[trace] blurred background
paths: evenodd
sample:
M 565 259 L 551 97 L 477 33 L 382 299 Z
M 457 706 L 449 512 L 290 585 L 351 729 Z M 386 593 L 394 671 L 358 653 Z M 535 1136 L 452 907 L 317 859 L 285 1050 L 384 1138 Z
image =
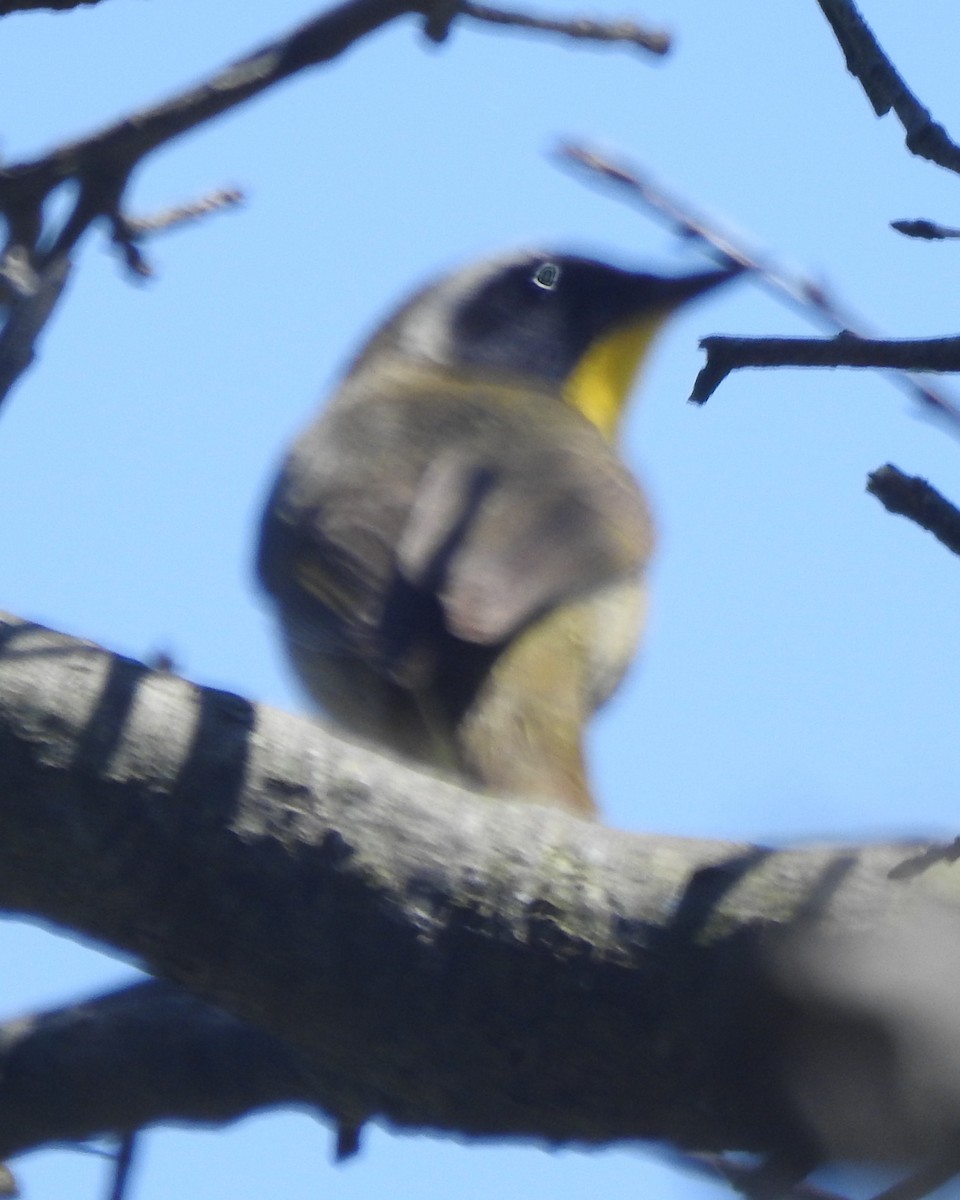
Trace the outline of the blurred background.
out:
M 305 74 L 150 157 L 138 173 L 128 208 L 146 214 L 226 185 L 245 190 L 245 206 L 150 242 L 155 279 L 131 284 L 102 232 L 87 238 L 68 294 L 30 371 L 0 415 L 0 605 L 137 658 L 164 650 L 188 678 L 283 707 L 300 706 L 250 575 L 258 509 L 283 448 L 329 390 L 358 341 L 407 290 L 440 270 L 505 247 L 529 243 L 601 253 L 627 264 L 698 269 L 705 259 L 646 217 L 557 168 L 548 155 L 560 138 L 580 137 L 632 159 L 748 241 L 832 288 L 877 329 L 903 337 L 957 333 L 956 243 L 911 242 L 890 231 L 889 220 L 921 216 L 959 225 L 957 178 L 908 155 L 896 120 L 876 121 L 814 0 L 774 5 L 677 0 L 637 13 L 554 0 L 554 15 L 635 16 L 676 35 L 668 58 L 460 22 L 443 48 L 428 46 L 411 18 L 366 39 L 328 67 Z M 684 402 L 702 360 L 697 338 L 710 333 L 808 333 L 805 322 L 748 282 L 700 304 L 670 325 L 640 386 L 626 429 L 626 454 L 651 491 L 661 530 L 646 648 L 628 683 L 595 726 L 593 770 L 608 822 L 623 829 L 784 842 L 957 833 L 958 564 L 938 543 L 864 494 L 866 474 L 889 460 L 960 498 L 957 440 L 876 373 L 757 371 L 733 375 L 703 410 Z M 359 1158 L 334 1167 L 330 1134 L 307 1115 L 272 1113 L 214 1132 L 156 1129 L 141 1139 L 132 1197 L 440 1198 L 720 1197 L 720 1187 L 680 1172 L 651 1148 L 550 1152 L 535 1146 L 478 1145 L 369 1128 Z M 3 160 L 32 156 L 170 94 L 314 14 L 307 0 L 238 5 L 227 0 L 105 0 L 67 14 L 28 13 L 0 20 Z M 8 920 L 0 926 L 2 1016 L 53 1006 L 130 980 L 134 966 L 46 929 Z M 862 10 L 907 81 L 952 133 L 960 135 L 956 74 L 960 21 L 949 0 L 910 6 L 865 0 Z M 110 1169 L 101 1157 L 57 1149 L 12 1164 L 31 1200 L 102 1197 Z

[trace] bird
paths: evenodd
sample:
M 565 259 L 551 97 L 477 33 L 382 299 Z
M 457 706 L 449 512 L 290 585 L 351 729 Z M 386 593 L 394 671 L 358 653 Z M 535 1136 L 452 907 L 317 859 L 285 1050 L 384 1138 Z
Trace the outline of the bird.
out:
M 585 762 L 584 733 L 594 713 L 615 691 L 637 650 L 646 607 L 644 576 L 655 542 L 647 498 L 618 452 L 618 430 L 632 384 L 656 334 L 674 310 L 735 277 L 735 267 L 676 276 L 639 271 L 567 252 L 520 250 L 475 262 L 423 286 L 386 318 L 350 362 L 331 400 L 297 438 L 282 463 L 263 510 L 256 554 L 256 575 L 275 610 L 286 655 L 314 704 L 347 735 L 489 794 L 550 805 L 589 820 L 598 813 Z

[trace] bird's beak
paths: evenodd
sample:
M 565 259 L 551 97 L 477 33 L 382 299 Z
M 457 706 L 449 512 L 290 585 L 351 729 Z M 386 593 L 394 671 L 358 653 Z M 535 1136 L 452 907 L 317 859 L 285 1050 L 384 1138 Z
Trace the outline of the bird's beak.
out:
M 591 345 L 566 382 L 564 390 L 567 401 L 581 412 L 610 440 L 615 439 L 621 415 L 641 363 L 645 360 L 654 339 L 671 314 L 691 300 L 735 278 L 745 269 L 736 263 L 728 268 L 678 277 L 655 277 L 639 274 L 635 275 L 643 301 L 639 314 L 630 317 L 627 303 L 625 317 Z
M 742 265 L 734 263 L 725 268 L 683 276 L 660 279 L 657 300 L 662 300 L 664 310 L 670 311 L 740 276 L 746 270 Z

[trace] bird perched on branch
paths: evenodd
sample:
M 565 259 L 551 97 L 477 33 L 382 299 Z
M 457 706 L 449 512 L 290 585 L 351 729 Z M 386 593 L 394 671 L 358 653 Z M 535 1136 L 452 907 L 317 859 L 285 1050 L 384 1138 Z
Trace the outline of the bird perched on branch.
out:
M 617 426 L 635 374 L 659 326 L 681 305 L 733 277 L 731 269 L 671 278 L 628 271 L 589 258 L 523 251 L 471 265 L 419 290 L 379 327 L 354 360 L 330 403 L 294 443 L 273 487 L 262 520 L 257 566 L 259 579 L 276 606 L 286 650 L 301 680 L 320 707 L 350 734 L 491 791 L 552 804 L 588 817 L 596 812 L 584 765 L 583 732 L 593 713 L 615 690 L 636 650 L 645 607 L 642 576 L 653 546 L 653 528 L 643 493 L 616 451 Z

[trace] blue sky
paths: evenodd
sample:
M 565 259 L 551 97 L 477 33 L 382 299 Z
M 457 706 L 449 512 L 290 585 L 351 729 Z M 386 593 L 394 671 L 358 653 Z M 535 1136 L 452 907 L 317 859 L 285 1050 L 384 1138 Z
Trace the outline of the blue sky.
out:
M 635 14 L 676 33 L 676 50 L 667 60 L 461 24 L 442 49 L 427 46 L 409 19 L 156 154 L 139 171 L 129 207 L 146 213 L 230 184 L 248 192 L 243 208 L 151 243 L 156 279 L 132 285 L 100 234 L 87 238 L 67 300 L 0 421 L 0 553 L 3 607 L 140 657 L 165 648 L 188 677 L 285 707 L 299 705 L 250 577 L 255 517 L 281 450 L 327 392 L 356 343 L 396 300 L 429 275 L 479 255 L 527 243 L 601 252 L 626 263 L 700 268 L 703 260 L 641 215 L 556 169 L 546 154 L 560 137 L 580 136 L 627 155 L 757 244 L 832 286 L 876 327 L 905 336 L 957 332 L 955 244 L 910 243 L 887 229 L 890 219 L 923 215 L 957 225 L 957 179 L 907 155 L 895 120 L 876 121 L 813 0 L 771 5 L 677 1 Z M 629 419 L 624 451 L 649 488 L 661 528 L 648 641 L 637 669 L 597 726 L 591 745 L 595 777 L 609 823 L 625 829 L 781 841 L 956 832 L 958 565 L 930 536 L 886 512 L 863 491 L 866 473 L 889 460 L 959 496 L 957 438 L 926 420 L 883 377 L 853 372 L 749 372 L 730 378 L 702 411 L 686 404 L 705 333 L 806 333 L 802 321 L 750 284 L 727 290 L 677 319 L 659 343 Z M 145 1137 L 134 1200 L 218 1196 L 482 1198 L 630 1196 L 651 1188 L 664 1200 L 721 1195 L 638 1150 L 563 1153 L 368 1132 L 362 1157 L 343 1169 L 329 1165 L 329 1136 L 309 1117 L 285 1114 L 250 1119 L 223 1133 L 159 1131 Z M 239 5 L 223 0 L 108 0 L 68 15 L 30 14 L 0 20 L 2 155 L 16 161 L 167 95 L 314 13 L 304 0 Z M 54 1004 L 129 979 L 130 965 L 61 937 L 13 922 L 0 925 L 3 1012 Z M 957 136 L 955 6 L 940 0 L 916 7 L 866 0 L 861 6 L 909 83 Z M 16 1164 L 25 1193 L 36 1200 L 100 1197 L 104 1167 L 97 1159 L 61 1151 L 35 1155 Z M 581 13 L 572 0 L 559 0 L 551 12 Z

